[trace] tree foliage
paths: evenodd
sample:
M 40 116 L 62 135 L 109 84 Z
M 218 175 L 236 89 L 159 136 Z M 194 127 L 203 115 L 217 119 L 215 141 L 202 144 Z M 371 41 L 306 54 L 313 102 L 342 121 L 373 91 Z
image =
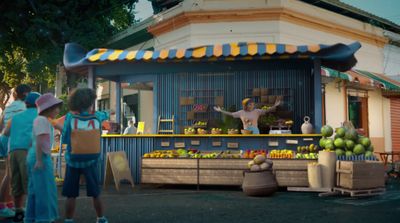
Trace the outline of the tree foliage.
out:
M 2 80 L 0 87 L 0 96 L 3 102 L 6 97 L 2 97 L 2 92 L 8 92 L 11 87 L 23 82 L 31 84 L 35 87 L 40 86 L 44 88 L 54 85 L 56 66 L 62 62 L 64 44 L 68 42 L 76 42 L 89 49 L 96 47 L 105 47 L 107 40 L 114 34 L 125 29 L 135 21 L 133 9 L 135 3 L 139 0 L 81 0 L 77 1 L 65 0 L 13 0 L 13 1 L 0 1 L 0 76 Z

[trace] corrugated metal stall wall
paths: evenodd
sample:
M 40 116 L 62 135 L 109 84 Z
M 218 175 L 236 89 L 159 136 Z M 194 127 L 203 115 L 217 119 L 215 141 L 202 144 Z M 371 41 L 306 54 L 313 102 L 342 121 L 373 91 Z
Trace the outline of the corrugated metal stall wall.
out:
M 122 151 L 126 152 L 128 161 L 130 165 L 132 177 L 134 178 L 135 183 L 139 183 L 140 181 L 141 158 L 144 154 L 152 151 L 154 147 L 154 138 L 148 137 L 150 138 L 140 138 L 118 137 L 102 137 L 101 142 L 103 154 L 101 157 L 103 158 L 100 167 L 100 178 L 102 183 L 104 179 L 104 173 L 106 157 L 107 152 L 111 152 Z
M 179 105 L 179 101 L 180 97 L 189 96 L 198 96 L 194 104 L 201 103 L 207 104 L 213 101 L 207 101 L 207 98 L 212 98 L 219 95 L 224 96 L 224 107 L 227 108 L 235 104 L 237 109 L 241 109 L 241 99 L 251 96 L 251 92 L 253 88 L 265 88 L 279 90 L 272 93 L 276 95 L 282 94 L 282 89 L 285 89 L 286 94 L 290 94 L 290 97 L 285 97 L 285 106 L 289 106 L 293 111 L 295 123 L 293 129 L 295 133 L 300 133 L 300 128 L 303 117 L 307 115 L 313 118 L 313 100 L 312 79 L 310 63 L 306 62 L 276 61 L 265 61 L 265 69 L 251 70 L 253 68 L 249 66 L 247 71 L 207 72 L 197 73 L 170 73 L 157 75 L 158 87 L 158 114 L 164 117 L 170 117 L 174 114 L 176 119 L 184 119 L 186 112 L 192 109 L 190 106 L 183 107 Z M 213 115 L 217 118 L 221 118 L 219 113 L 208 112 L 207 115 Z M 180 120 L 179 124 L 186 125 L 190 125 L 190 123 Z M 178 126 L 175 126 L 175 131 L 179 132 Z M 209 112 L 213 104 L 210 104 Z

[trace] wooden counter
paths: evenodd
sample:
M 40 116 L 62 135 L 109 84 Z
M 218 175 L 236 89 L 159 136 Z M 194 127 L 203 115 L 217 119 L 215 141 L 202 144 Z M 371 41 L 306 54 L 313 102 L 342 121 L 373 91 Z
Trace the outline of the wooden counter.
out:
M 142 135 L 103 135 L 101 142 L 104 159 L 107 152 L 126 151 L 128 161 L 130 166 L 135 183 L 140 183 L 142 166 L 141 159 L 144 154 L 157 150 L 165 150 L 181 148 L 189 148 L 207 151 L 237 150 L 241 150 L 254 149 L 252 150 L 263 149 L 271 150 L 278 149 L 287 149 L 296 150 L 298 146 L 310 145 L 312 143 L 317 145 L 322 136 L 319 134 L 286 134 L 272 135 L 268 134 L 254 135 L 230 135 L 226 134 L 214 135 L 209 134 L 205 135 L 185 135 L 181 134 L 167 135 L 154 135 L 146 134 Z M 104 164 L 101 167 L 101 179 L 103 178 L 104 168 Z M 204 173 L 208 172 L 204 170 Z

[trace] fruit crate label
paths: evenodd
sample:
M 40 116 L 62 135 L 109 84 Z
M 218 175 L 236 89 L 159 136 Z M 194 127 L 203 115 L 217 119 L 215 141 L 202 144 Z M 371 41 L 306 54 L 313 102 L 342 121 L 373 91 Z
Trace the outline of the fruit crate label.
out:
M 192 146 L 196 146 L 200 145 L 200 140 L 191 140 L 191 144 Z
M 185 143 L 183 142 L 176 142 L 174 145 L 175 148 L 184 148 L 185 147 Z
M 222 146 L 222 142 L 220 141 L 213 141 L 212 144 L 213 145 L 211 146 L 218 147 Z
M 232 148 L 236 149 L 239 148 L 239 143 L 227 143 L 227 148 Z
M 314 141 L 314 139 L 312 138 L 303 138 L 303 141 Z
M 268 146 L 276 147 L 279 146 L 279 142 L 277 141 L 269 141 L 268 144 Z
M 168 141 L 162 141 L 161 143 L 161 147 L 169 147 L 170 146 L 170 142 Z
M 296 144 L 298 144 L 298 140 L 286 140 L 286 144 L 298 145 Z

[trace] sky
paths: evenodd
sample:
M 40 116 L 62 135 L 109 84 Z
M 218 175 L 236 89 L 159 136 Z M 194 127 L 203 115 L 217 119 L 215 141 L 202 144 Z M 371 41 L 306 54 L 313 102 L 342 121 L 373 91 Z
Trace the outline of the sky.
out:
M 152 5 L 151 7 L 151 2 L 147 0 L 139 0 L 137 4 L 135 6 L 135 12 L 137 12 L 136 17 L 141 21 L 149 17 L 153 14 Z
M 369 12 L 380 17 L 382 17 L 400 25 L 400 0 L 340 0 L 343 2 Z M 148 0 L 139 0 L 136 6 L 136 10 L 138 19 L 143 20 L 151 16 L 153 12 L 151 4 Z
M 389 20 L 399 25 L 400 25 L 400 0 L 340 0 L 343 2 L 351 5 L 378 16 Z

